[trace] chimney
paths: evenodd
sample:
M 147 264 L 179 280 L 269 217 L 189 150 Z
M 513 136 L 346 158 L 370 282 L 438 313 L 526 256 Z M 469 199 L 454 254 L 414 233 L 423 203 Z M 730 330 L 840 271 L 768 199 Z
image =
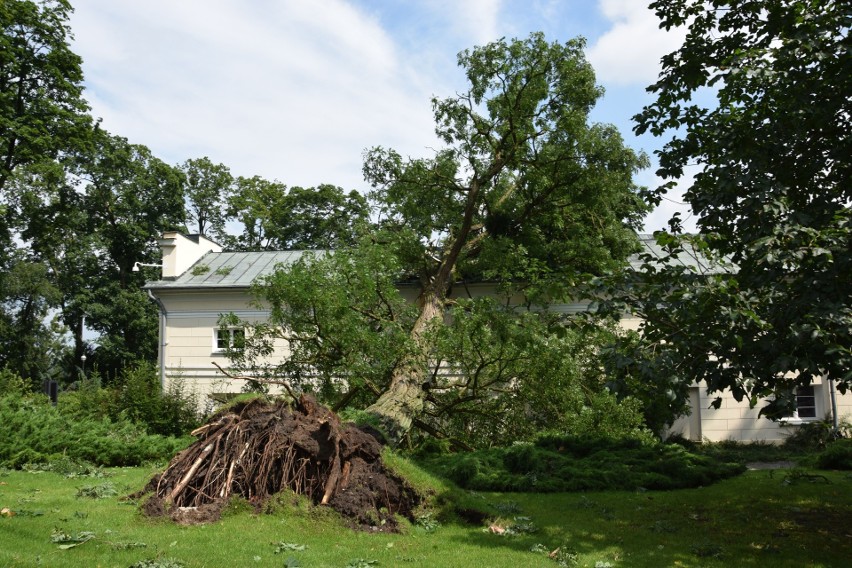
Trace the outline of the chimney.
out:
M 176 231 L 166 231 L 159 242 L 162 253 L 162 278 L 176 278 L 187 270 L 208 252 L 222 252 L 221 246 L 201 235 L 192 235 L 186 236 Z

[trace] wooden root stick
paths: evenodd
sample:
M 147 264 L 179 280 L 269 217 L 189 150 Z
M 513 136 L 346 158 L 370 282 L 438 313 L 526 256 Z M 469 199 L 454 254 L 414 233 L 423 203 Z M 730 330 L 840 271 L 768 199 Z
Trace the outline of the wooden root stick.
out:
M 340 477 L 341 471 L 339 452 L 336 454 L 331 465 L 331 471 L 325 487 L 325 491 L 321 501 L 321 505 L 327 505 L 336 490 L 337 484 Z
M 225 483 L 222 487 L 220 493 L 220 497 L 224 498 L 229 496 L 231 491 L 231 487 L 233 480 L 234 472 L 236 465 L 240 463 L 242 459 L 249 447 L 249 443 L 246 442 L 242 451 L 236 459 L 231 461 Z
M 321 505 L 327 505 L 336 492 L 341 476 L 343 468 L 340 445 L 341 439 L 341 433 L 337 426 L 336 418 L 332 417 L 332 420 L 325 423 L 329 426 L 329 440 L 334 446 L 334 454 L 331 462 L 329 475 L 324 488 L 324 493 L 321 501 Z
M 265 384 L 279 385 L 284 387 L 291 398 L 297 403 L 299 402 L 299 398 L 295 393 L 287 382 L 278 380 L 264 378 L 245 376 L 240 376 L 234 375 L 223 368 L 213 360 L 212 364 L 223 374 L 232 379 L 238 380 L 253 381 Z
M 193 464 L 175 488 L 173 489 L 168 498 L 167 502 L 174 502 L 175 497 L 185 488 L 203 461 L 207 453 L 212 449 L 214 445 L 213 443 L 209 443 L 201 452 Z

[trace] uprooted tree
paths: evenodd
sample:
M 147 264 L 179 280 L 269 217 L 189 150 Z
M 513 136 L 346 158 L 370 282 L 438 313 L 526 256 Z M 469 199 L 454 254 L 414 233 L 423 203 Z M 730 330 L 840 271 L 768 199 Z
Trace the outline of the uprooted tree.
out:
M 589 364 L 591 337 L 598 333 L 533 307 L 563 301 L 584 276 L 616 268 L 637 248 L 635 232 L 646 208 L 631 177 L 647 160 L 626 147 L 614 126 L 589 123 L 589 112 L 602 93 L 583 54 L 584 42 L 548 43 L 540 33 L 523 40 L 498 41 L 458 55 L 469 82 L 468 90 L 451 98 L 433 100 L 437 136 L 446 146 L 427 159 L 404 158 L 392 150 L 377 148 L 366 151 L 364 174 L 375 190 L 369 195 L 379 221 L 357 247 L 322 256 L 309 256 L 256 286 L 258 300 L 272 309 L 270 321 L 253 326 L 244 350 L 234 354 L 237 368 L 252 368 L 269 353 L 275 340 L 288 340 L 293 356 L 266 372 L 315 391 L 337 406 L 364 407 L 394 444 L 414 425 L 431 432 L 455 422 L 455 430 L 487 443 L 511 437 L 518 429 L 539 427 L 557 415 L 564 419 L 573 403 L 579 412 L 592 391 L 583 381 L 600 381 L 597 365 Z M 481 283 L 489 283 L 499 294 L 476 292 Z M 490 427 L 477 426 L 477 415 L 491 420 Z
M 413 424 L 432 434 L 448 428 L 474 443 L 488 444 L 523 438 L 534 430 L 586 419 L 588 428 L 600 429 L 584 410 L 594 407 L 627 430 L 639 427 L 637 408 L 618 404 L 604 390 L 593 347 L 610 331 L 581 321 L 566 323 L 560 315 L 539 308 L 564 300 L 583 275 L 617 267 L 636 247 L 635 229 L 645 209 L 631 176 L 646 160 L 626 147 L 614 127 L 588 124 L 588 113 L 601 92 L 582 53 L 582 40 L 551 45 L 538 33 L 524 41 L 500 41 L 459 55 L 471 85 L 465 94 L 433 102 L 438 135 L 448 146 L 430 159 L 404 159 L 391 150 L 374 149 L 367 152 L 364 173 L 375 189 L 371 196 L 380 221 L 352 247 L 310 255 L 256 284 L 257 299 L 271 311 L 268 321 L 251 324 L 240 349 L 231 349 L 232 370 L 261 381 L 286 383 L 295 403 L 240 403 L 223 411 L 195 433 L 200 440 L 175 458 L 164 473 L 150 483 L 146 511 L 191 521 L 214 515 L 234 492 L 257 503 L 285 488 L 310 497 L 314 503 L 331 505 L 363 525 L 392 524 L 392 514 L 410 515 L 418 496 L 382 464 L 379 439 L 398 445 Z M 341 407 L 361 408 L 378 427 L 371 432 L 342 424 L 336 413 L 289 389 L 290 384 Z M 281 339 L 289 342 L 290 354 L 283 362 L 267 357 Z
M 420 498 L 403 480 L 385 467 L 381 459 L 381 444 L 370 432 L 342 422 L 336 415 L 306 394 L 289 403 L 285 399 L 270 404 L 261 397 L 238 403 L 217 413 L 203 426 L 192 432 L 199 440 L 175 457 L 163 474 L 154 477 L 140 494 L 151 493 L 143 507 L 150 516 L 169 515 L 178 522 L 191 523 L 215 520 L 231 496 L 238 495 L 258 507 L 274 494 L 286 491 L 305 496 L 316 504 L 331 506 L 361 527 L 389 530 L 396 529 L 396 514 L 411 519 Z

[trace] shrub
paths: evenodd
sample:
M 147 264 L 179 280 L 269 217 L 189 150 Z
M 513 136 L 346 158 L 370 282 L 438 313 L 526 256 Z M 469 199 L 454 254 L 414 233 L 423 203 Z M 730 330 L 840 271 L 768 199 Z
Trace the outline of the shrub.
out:
M 479 475 L 481 467 L 480 460 L 473 456 L 467 455 L 453 461 L 455 462 L 446 470 L 446 474 L 449 478 L 460 486 L 465 487 L 475 478 Z
M 129 420 L 142 426 L 148 433 L 166 436 L 182 436 L 193 430 L 200 423 L 194 398 L 191 394 L 185 393 L 177 385 L 167 392 L 162 390 L 155 367 L 149 363 L 142 362 L 124 370 L 114 386 L 100 388 L 98 378 L 82 381 L 76 391 L 61 393 L 59 408 L 67 416 L 80 419 L 100 420 L 107 418 L 115 422 Z
M 17 373 L 4 367 L 5 368 L 0 368 L 0 393 L 4 394 L 14 394 L 12 393 L 23 395 L 29 391 L 29 383 L 18 375 Z
M 577 412 L 566 417 L 563 431 L 568 432 L 577 437 L 612 438 L 616 439 L 625 437 L 646 439 L 650 441 L 656 438 L 652 432 L 645 427 L 645 419 L 641 402 L 637 398 L 627 397 L 620 400 L 613 394 L 607 391 L 588 394 L 587 403 Z
M 606 438 L 593 439 L 551 435 L 542 436 L 535 444 L 519 444 L 503 449 L 498 448 L 460 454 L 424 458 L 424 465 L 436 473 L 447 477 L 463 488 L 488 491 L 544 492 L 651 489 L 672 489 L 703 486 L 740 473 L 746 468 L 740 464 L 724 463 L 708 457 L 694 454 L 680 446 L 638 439 L 613 440 Z
M 785 446 L 798 449 L 813 450 L 826 448 L 829 443 L 835 440 L 839 437 L 849 437 L 852 433 L 852 425 L 845 421 L 839 422 L 837 431 L 834 429 L 832 421 L 829 419 L 801 424 L 794 432 L 787 437 L 784 443 Z
M 177 436 L 184 435 L 196 428 L 200 423 L 194 396 L 189 393 L 185 393 L 176 381 L 169 390 L 163 391 L 155 367 L 149 363 L 142 363 L 125 370 L 120 379 L 118 390 L 120 403 L 117 408 L 134 422 L 145 425 L 149 433 Z M 110 416 L 115 419 L 117 415 Z
M 830 443 L 826 449 L 817 456 L 817 468 L 824 469 L 852 470 L 852 439 L 841 439 Z
M 505 450 L 503 457 L 503 463 L 508 471 L 515 474 L 526 474 L 537 470 L 541 467 L 539 456 L 533 444 L 521 443 L 512 446 Z
M 0 397 L 0 466 L 20 468 L 26 463 L 48 462 L 59 456 L 66 456 L 71 459 L 103 466 L 125 466 L 140 465 L 147 462 L 167 460 L 186 445 L 190 440 L 147 434 L 143 428 L 125 419 L 116 421 L 105 418 L 99 419 L 72 417 L 65 414 L 48 402 L 47 398 L 41 395 L 21 395 L 13 393 Z

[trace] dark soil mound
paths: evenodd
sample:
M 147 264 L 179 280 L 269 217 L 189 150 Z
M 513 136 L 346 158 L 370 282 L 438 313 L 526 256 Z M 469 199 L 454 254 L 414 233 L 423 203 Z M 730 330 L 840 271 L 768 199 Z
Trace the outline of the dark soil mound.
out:
M 172 460 L 165 472 L 151 480 L 141 494 L 154 493 L 142 508 L 150 516 L 170 515 L 176 522 L 191 523 L 218 520 L 222 508 L 232 495 L 239 495 L 259 507 L 271 496 L 283 490 L 289 490 L 308 497 L 314 504 L 330 506 L 352 520 L 357 527 L 389 531 L 396 530 L 395 514 L 410 518 L 420 498 L 403 480 L 386 469 L 381 459 L 381 444 L 373 434 L 351 425 L 343 425 L 336 414 L 304 394 L 293 407 L 281 402 L 270 403 L 260 399 L 238 404 L 216 415 L 207 424 L 192 432 L 199 439 Z

